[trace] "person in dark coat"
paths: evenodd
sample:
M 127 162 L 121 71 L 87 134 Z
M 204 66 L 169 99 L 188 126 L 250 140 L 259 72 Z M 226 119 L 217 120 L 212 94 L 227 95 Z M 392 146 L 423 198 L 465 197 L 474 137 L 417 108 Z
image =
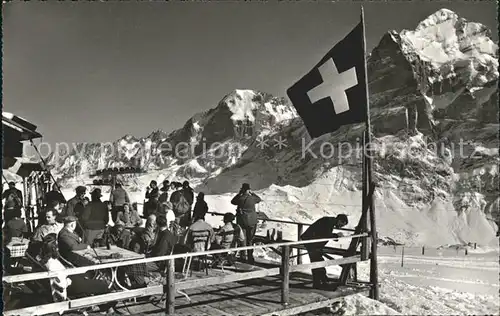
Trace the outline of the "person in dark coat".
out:
M 2 200 L 5 200 L 4 204 L 4 219 L 7 223 L 13 216 L 12 216 L 14 209 L 21 209 L 23 206 L 23 199 L 22 192 L 15 187 L 15 182 L 9 182 L 9 188 L 2 193 Z
M 77 218 L 73 216 L 69 216 L 64 219 L 64 228 L 59 232 L 58 237 L 58 246 L 60 254 L 67 259 L 72 251 L 79 250 L 90 249 L 89 245 L 83 242 L 82 238 L 75 233 L 76 225 L 77 227 Z
M 323 217 L 318 220 L 309 226 L 307 230 L 300 236 L 300 240 L 306 240 L 330 238 L 337 238 L 343 236 L 341 233 L 333 233 L 333 230 L 337 228 L 342 228 L 348 224 L 348 220 L 346 214 L 340 214 L 335 217 Z M 314 262 L 324 261 L 322 250 L 328 242 L 320 242 L 318 243 L 304 244 L 309 255 L 311 263 Z M 313 287 L 320 288 L 328 286 L 328 281 L 325 267 L 312 270 L 313 280 Z
M 46 193 L 45 196 L 45 205 L 51 205 L 52 201 L 56 200 L 61 204 L 63 204 L 67 202 L 63 195 L 59 190 L 57 184 L 53 184 L 52 189 L 52 190 Z
M 78 186 L 75 191 L 76 191 L 76 195 L 68 201 L 63 211 L 63 215 L 66 216 L 75 216 L 78 218 L 82 215 L 77 213 L 79 210 L 83 210 L 83 208 L 78 209 L 77 205 L 80 204 L 83 206 L 83 201 L 85 197 L 86 191 L 86 187 L 82 186 Z
M 166 217 L 161 216 L 157 218 L 158 232 L 156 242 L 152 249 L 151 254 L 154 257 L 170 255 L 173 251 L 174 247 L 177 242 L 177 237 L 168 230 Z M 165 267 L 165 262 L 156 262 L 156 265 L 159 271 L 164 271 Z M 153 268 L 149 270 L 154 270 Z
M 199 219 L 201 219 L 205 220 L 205 216 L 208 211 L 208 206 L 204 199 L 205 194 L 202 192 L 200 192 L 197 197 L 196 203 L 194 207 L 193 214 L 193 222 Z
M 159 194 L 159 190 L 157 186 L 157 182 L 154 180 L 152 180 L 146 190 L 145 198 L 149 200 L 154 194 L 158 200 Z
M 255 235 L 258 221 L 257 213 L 255 209 L 255 205 L 261 202 L 261 198 L 251 191 L 249 183 L 244 183 L 241 188 L 240 191 L 231 201 L 232 205 L 237 205 L 237 209 L 236 213 L 237 223 L 242 229 L 244 231 L 246 243 L 247 246 L 251 246 Z M 254 264 L 253 250 L 247 250 L 247 259 L 249 263 Z
M 12 217 L 5 225 L 3 229 L 5 243 L 8 243 L 13 237 L 19 238 L 26 237 L 28 233 L 27 225 L 21 217 L 22 215 L 20 209 L 15 209 L 12 213 Z
M 163 193 L 161 193 L 158 200 L 160 204 L 164 202 L 168 201 L 168 194 L 170 187 L 170 183 L 168 180 L 164 180 L 163 183 L 163 187 L 159 190 Z
M 82 215 L 81 219 L 81 223 L 83 227 L 84 231 L 84 239 L 86 243 L 91 244 L 98 238 L 102 238 L 106 227 L 109 221 L 109 213 L 107 207 L 101 200 L 102 195 L 100 189 L 96 188 L 91 194 L 91 201 L 85 208 Z
M 159 211 L 160 207 L 160 205 L 158 201 L 158 197 L 159 197 L 158 191 L 154 191 L 149 194 L 149 200 L 144 204 L 143 213 L 143 217 L 148 218 L 149 216 L 153 214 L 157 215 Z

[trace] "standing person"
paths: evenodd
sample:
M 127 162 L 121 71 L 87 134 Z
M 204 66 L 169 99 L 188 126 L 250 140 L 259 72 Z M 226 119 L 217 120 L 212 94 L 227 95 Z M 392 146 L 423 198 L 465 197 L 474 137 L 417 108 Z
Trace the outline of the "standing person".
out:
M 53 202 L 51 201 L 57 200 L 60 204 L 64 204 L 67 202 L 63 195 L 59 190 L 57 184 L 54 183 L 52 186 L 52 190 L 46 193 L 45 196 L 45 205 L 49 205 Z
M 111 215 L 112 215 L 112 219 L 115 224 L 116 220 L 116 217 L 119 212 L 123 211 L 123 208 L 124 204 L 128 204 L 130 203 L 130 199 L 128 194 L 126 190 L 122 187 L 122 183 L 121 182 L 117 182 L 114 189 L 111 192 L 109 200 L 112 204 L 113 208 Z
M 208 211 L 208 206 L 204 199 L 205 194 L 202 192 L 200 192 L 197 197 L 193 212 L 193 218 L 195 219 L 200 218 L 204 220 L 205 220 L 205 216 Z
M 149 200 L 144 204 L 143 211 L 143 217 L 147 218 L 148 217 L 152 214 L 157 214 L 160 208 L 160 203 L 159 205 L 158 199 L 159 195 L 157 189 L 156 191 L 152 191 L 149 195 Z
M 188 227 L 191 223 L 191 209 L 194 199 L 194 194 L 193 190 L 189 185 L 189 181 L 184 181 L 181 189 L 176 191 L 172 193 L 170 200 L 173 206 L 173 210 L 176 217 L 175 221 L 178 226 L 182 228 Z
M 348 224 L 348 220 L 346 214 L 340 214 L 335 217 L 323 217 L 318 220 L 309 226 L 307 230 L 300 236 L 300 240 L 306 240 L 330 238 L 337 238 L 343 236 L 341 233 L 333 233 L 332 231 L 337 228 L 342 228 Z M 322 250 L 328 242 L 321 242 L 317 243 L 304 244 L 310 258 L 311 263 L 316 262 L 323 261 L 323 254 Z M 324 267 L 322 268 L 312 269 L 313 281 L 313 288 L 319 288 L 328 287 L 328 281 L 326 271 Z
M 63 211 L 64 216 L 76 216 L 77 218 L 82 215 L 81 214 L 77 214 L 76 208 L 79 203 L 83 206 L 83 201 L 85 197 L 87 189 L 83 186 L 79 186 L 75 189 L 76 195 L 68 201 Z
M 152 196 L 156 196 L 157 200 L 159 196 L 159 191 L 157 186 L 157 182 L 154 180 L 152 180 L 146 190 L 145 198 L 149 200 L 151 197 Z
M 170 183 L 168 180 L 164 180 L 163 183 L 163 187 L 159 190 L 163 193 L 161 193 L 158 200 L 160 204 L 164 202 L 168 201 L 168 194 L 170 187 Z
M 97 188 L 91 193 L 91 201 L 85 208 L 83 212 L 82 219 L 82 224 L 84 231 L 85 243 L 92 245 L 95 239 L 102 238 L 106 227 L 109 221 L 109 215 L 108 210 L 106 206 L 101 200 L 102 195 L 101 193 L 101 189 Z
M 258 220 L 257 214 L 255 209 L 255 205 L 261 202 L 261 198 L 251 191 L 249 183 L 244 183 L 241 188 L 240 191 L 231 201 L 232 204 L 237 206 L 236 216 L 237 220 L 237 224 L 243 229 L 245 236 L 247 246 L 251 246 L 255 235 L 257 226 Z M 247 257 L 248 263 L 252 264 L 254 263 L 253 250 L 247 250 Z
M 5 212 L 4 213 L 4 219 L 7 223 L 12 217 L 13 211 L 17 209 L 21 210 L 23 206 L 23 199 L 22 192 L 15 187 L 15 182 L 9 182 L 8 184 L 9 188 L 2 193 L 2 200 L 6 201 L 3 203 Z

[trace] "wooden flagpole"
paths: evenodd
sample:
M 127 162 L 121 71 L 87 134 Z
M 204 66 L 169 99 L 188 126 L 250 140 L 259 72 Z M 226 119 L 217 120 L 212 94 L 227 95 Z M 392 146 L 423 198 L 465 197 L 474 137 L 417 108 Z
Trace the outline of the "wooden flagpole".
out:
M 371 145 L 371 134 L 370 111 L 368 76 L 366 56 L 366 38 L 365 31 L 364 10 L 362 5 L 361 7 L 361 20 L 362 26 L 364 63 L 365 77 L 367 109 L 367 115 L 365 137 L 367 147 L 368 145 L 367 154 L 363 148 L 364 161 L 366 161 L 366 167 L 363 171 L 367 173 L 366 176 L 368 187 L 369 187 L 368 194 L 370 194 L 367 199 L 369 201 L 370 221 L 371 250 L 370 259 L 370 282 L 372 286 L 370 293 L 370 298 L 377 300 L 379 299 L 378 268 L 377 265 L 377 234 L 375 212 L 373 199 L 374 183 L 372 177 L 373 163 Z

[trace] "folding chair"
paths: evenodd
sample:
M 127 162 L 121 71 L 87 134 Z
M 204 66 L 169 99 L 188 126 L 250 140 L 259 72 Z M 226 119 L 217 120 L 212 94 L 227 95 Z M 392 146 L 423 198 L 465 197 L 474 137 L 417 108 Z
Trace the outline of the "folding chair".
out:
M 203 231 L 190 231 L 186 237 L 187 241 L 194 246 L 196 242 L 196 244 L 204 243 L 204 247 L 203 252 L 209 249 L 211 239 L 210 230 L 205 230 Z M 191 266 L 193 257 L 189 257 L 184 263 L 183 270 L 183 275 L 186 280 L 188 273 L 192 273 Z M 201 263 L 202 263 L 207 275 L 209 274 L 208 269 L 209 268 L 208 261 L 208 255 L 197 256 L 197 260 L 200 264 L 200 270 L 201 268 Z M 190 232 L 196 234 L 194 237 L 189 235 Z M 196 239 L 196 241 L 193 240 Z

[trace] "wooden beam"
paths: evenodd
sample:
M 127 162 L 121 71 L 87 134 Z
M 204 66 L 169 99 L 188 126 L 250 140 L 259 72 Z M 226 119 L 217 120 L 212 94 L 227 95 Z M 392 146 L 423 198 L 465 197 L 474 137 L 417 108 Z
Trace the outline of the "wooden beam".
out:
M 287 308 L 286 307 L 283 309 L 260 315 L 261 316 L 287 316 L 296 315 L 307 312 L 313 310 L 321 309 L 341 300 L 345 297 L 350 296 L 356 294 L 367 294 L 369 290 L 365 289 L 349 289 L 335 294 L 339 295 L 338 296 L 318 302 Z
M 339 259 L 322 261 L 299 265 L 291 266 L 290 268 L 290 272 L 295 272 L 300 271 L 325 267 L 334 265 L 338 265 L 349 264 L 359 262 L 361 261 L 361 257 L 362 256 L 359 255 L 355 256 L 344 258 Z
M 274 222 L 278 223 L 294 225 L 300 225 L 309 226 L 312 224 L 300 222 L 286 221 L 287 220 L 270 219 L 262 219 L 262 221 L 270 222 Z M 207 212 L 207 214 L 211 214 L 217 216 L 224 216 L 225 213 L 213 212 Z M 345 228 L 337 228 L 335 229 L 339 230 L 354 232 L 355 230 L 356 229 Z
M 132 290 L 111 293 L 72 300 L 35 306 L 16 310 L 4 311 L 4 315 L 40 315 L 81 308 L 83 307 L 97 305 L 102 303 L 130 298 L 152 295 L 163 294 L 163 286 L 159 286 L 156 286 Z
M 175 284 L 177 290 L 182 290 L 202 287 L 206 286 L 213 285 L 228 283 L 242 281 L 251 279 L 262 278 L 268 276 L 280 275 L 280 268 L 270 268 L 272 269 L 267 269 L 249 272 L 241 273 L 237 273 L 229 275 L 208 278 L 198 279 L 180 282 Z
M 281 294 L 281 303 L 285 305 L 288 305 L 289 301 L 290 291 L 289 287 L 290 285 L 290 254 L 289 247 L 287 246 L 282 246 L 282 252 L 281 275 L 282 279 Z

